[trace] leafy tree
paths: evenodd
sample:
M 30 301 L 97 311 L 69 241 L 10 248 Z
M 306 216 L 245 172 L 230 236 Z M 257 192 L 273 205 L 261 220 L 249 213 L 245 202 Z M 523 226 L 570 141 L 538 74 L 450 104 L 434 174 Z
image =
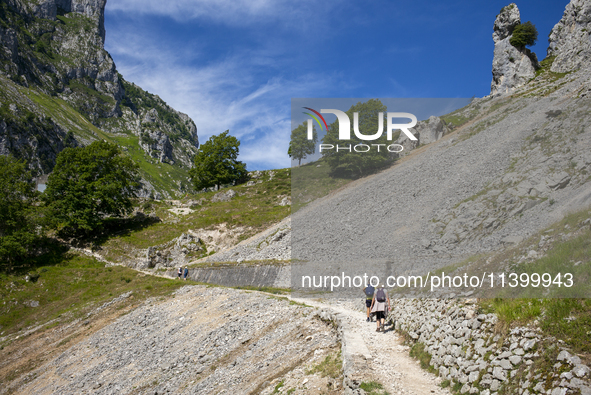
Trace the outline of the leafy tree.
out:
M 61 233 L 70 234 L 88 233 L 101 227 L 106 216 L 122 216 L 128 214 L 132 208 L 131 198 L 135 197 L 140 186 L 139 167 L 128 157 L 123 155 L 120 149 L 117 145 L 103 141 L 97 141 L 85 147 L 64 149 L 58 156 L 53 172 L 49 177 L 44 195 L 48 208 L 48 214 L 52 223 Z
M 510 39 L 510 44 L 519 49 L 525 48 L 525 46 L 530 46 L 534 45 L 536 41 L 538 36 L 538 32 L 535 26 L 529 21 L 514 28 L 512 35 Z
M 386 121 L 387 107 L 383 105 L 379 99 L 371 99 L 364 103 L 359 102 L 351 107 L 346 113 L 351 121 L 351 139 L 346 141 L 342 141 L 338 139 L 339 129 L 338 120 L 329 125 L 327 133 L 323 139 L 323 144 L 330 144 L 334 145 L 335 149 L 327 150 L 322 153 L 330 167 L 333 175 L 348 177 L 360 177 L 382 168 L 392 162 L 392 159 L 386 147 L 394 142 L 388 140 L 385 131 L 378 139 L 371 141 L 365 141 L 358 138 L 353 131 L 353 113 L 358 111 L 359 117 L 359 130 L 362 134 L 369 135 L 374 134 L 378 131 L 379 113 L 383 113 L 384 121 L 383 119 L 384 132 L 386 127 Z M 355 152 L 353 147 L 358 144 L 383 144 L 378 152 L 377 147 L 373 146 L 368 152 Z M 348 149 L 336 151 L 337 144 L 342 147 L 352 145 L 351 153 Z
M 292 158 L 298 160 L 298 165 L 301 165 L 301 160 L 306 158 L 307 156 L 315 153 L 315 149 L 318 138 L 316 131 L 314 126 L 313 129 L 313 139 L 308 141 L 307 134 L 307 122 L 302 123 L 304 124 L 298 126 L 296 129 L 292 130 L 290 143 L 288 151 L 288 155 Z
M 0 155 L 0 265 L 4 268 L 10 269 L 17 263 L 31 255 L 35 242 L 38 238 L 35 231 L 36 225 L 33 202 L 37 200 L 38 194 L 35 190 L 35 185 L 23 161 L 18 161 L 12 157 Z
M 227 184 L 245 179 L 247 175 L 246 166 L 245 164 L 237 160 L 239 152 L 240 141 L 235 137 L 229 135 L 229 130 L 227 130 L 219 135 L 211 136 L 207 142 L 202 145 L 194 159 L 194 167 L 189 172 L 194 186 L 196 190 Z

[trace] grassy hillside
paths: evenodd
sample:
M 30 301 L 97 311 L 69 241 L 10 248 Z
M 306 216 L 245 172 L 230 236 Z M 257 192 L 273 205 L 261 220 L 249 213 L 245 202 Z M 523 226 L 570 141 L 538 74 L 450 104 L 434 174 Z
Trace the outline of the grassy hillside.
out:
M 169 294 L 186 283 L 177 282 L 163 278 L 145 275 L 128 268 L 119 266 L 109 267 L 93 258 L 68 253 L 57 265 L 44 265 L 25 271 L 13 274 L 0 273 L 0 296 L 4 302 L 0 307 L 0 347 L 3 348 L 13 338 L 5 336 L 22 332 L 27 328 L 45 324 L 53 326 L 79 318 L 84 318 L 94 309 L 102 304 L 131 290 L 135 302 L 151 297 Z
M 230 188 L 238 194 L 228 202 L 211 202 L 212 197 L 218 192 L 210 192 L 193 195 L 188 194 L 176 202 L 164 201 L 146 201 L 140 206 L 143 213 L 159 217 L 159 222 L 149 223 L 145 226 L 136 224 L 116 230 L 97 242 L 100 247 L 102 255 L 113 261 L 120 261 L 134 258 L 137 250 L 165 243 L 190 230 L 211 229 L 218 225 L 223 224 L 229 229 L 241 228 L 239 240 L 245 239 L 280 221 L 291 213 L 291 207 L 279 205 L 283 198 L 289 196 L 291 168 L 261 172 L 262 176 L 254 180 L 255 184 L 251 186 L 245 184 L 225 188 L 220 191 L 226 193 Z M 193 210 L 188 215 L 175 214 L 171 209 L 185 206 Z

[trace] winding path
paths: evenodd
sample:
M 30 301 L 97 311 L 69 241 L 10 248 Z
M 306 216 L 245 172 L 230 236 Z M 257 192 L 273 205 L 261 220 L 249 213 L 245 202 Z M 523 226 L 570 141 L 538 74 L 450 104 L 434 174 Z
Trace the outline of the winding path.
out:
M 345 375 L 350 374 L 362 381 L 375 381 L 383 384 L 385 390 L 394 395 L 452 394 L 448 390 L 439 386 L 441 379 L 421 368 L 419 362 L 409 356 L 409 347 L 404 345 L 402 337 L 388 325 L 386 332 L 376 332 L 376 322 L 366 322 L 366 315 L 356 307 L 356 303 L 348 301 L 323 302 L 314 300 L 293 298 L 296 301 L 331 311 L 337 315 L 337 320 L 342 331 L 343 351 Z

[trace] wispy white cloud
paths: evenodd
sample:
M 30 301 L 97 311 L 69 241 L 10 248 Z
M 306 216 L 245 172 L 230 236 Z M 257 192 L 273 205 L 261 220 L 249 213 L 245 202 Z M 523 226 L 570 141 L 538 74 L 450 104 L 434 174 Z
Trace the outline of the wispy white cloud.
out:
M 119 0 L 108 3 L 108 11 L 118 11 L 138 15 L 145 14 L 167 16 L 179 21 L 184 21 L 201 18 L 229 25 L 248 25 L 263 22 L 275 22 L 280 21 L 289 25 L 305 23 L 315 20 L 317 16 L 324 15 L 327 10 L 339 5 L 340 1 L 322 2 L 311 0 L 302 0 L 298 1 L 288 0 L 169 0 L 165 1 L 159 0 Z
M 273 77 L 260 78 L 261 68 L 257 51 L 246 53 L 236 53 L 212 62 L 194 61 L 202 58 L 200 52 L 176 48 L 169 43 L 159 42 L 130 30 L 117 32 L 116 36 L 125 38 L 111 42 L 107 39 L 107 48 L 115 58 L 118 69 L 127 80 L 134 82 L 146 90 L 159 96 L 175 109 L 186 113 L 196 122 L 200 142 L 204 143 L 210 136 L 228 130 L 241 140 L 240 159 L 248 164 L 249 169 L 288 167 L 290 163 L 287 153 L 290 133 L 290 98 L 325 92 L 335 83 L 336 77 L 310 73 L 291 78 L 272 73 Z M 261 50 L 265 56 L 269 49 L 265 48 Z

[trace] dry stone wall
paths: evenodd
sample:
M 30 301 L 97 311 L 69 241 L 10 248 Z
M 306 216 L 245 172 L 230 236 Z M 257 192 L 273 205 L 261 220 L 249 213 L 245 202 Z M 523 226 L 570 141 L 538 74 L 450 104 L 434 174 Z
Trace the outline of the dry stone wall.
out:
M 401 299 L 392 304 L 397 330 L 405 332 L 411 341 L 424 344 L 426 350 L 431 356 L 430 366 L 443 378 L 460 389 L 460 393 L 491 395 L 505 393 L 524 395 L 535 394 L 562 395 L 579 393 L 583 395 L 591 395 L 591 369 L 583 364 L 579 356 L 573 355 L 554 339 L 545 338 L 535 327 L 516 327 L 503 336 L 496 328 L 498 320 L 496 314 L 480 314 L 475 300 L 435 299 Z M 551 359 L 546 364 L 552 366 L 551 371 L 538 369 L 544 359 Z M 504 386 L 506 392 L 500 392 Z

